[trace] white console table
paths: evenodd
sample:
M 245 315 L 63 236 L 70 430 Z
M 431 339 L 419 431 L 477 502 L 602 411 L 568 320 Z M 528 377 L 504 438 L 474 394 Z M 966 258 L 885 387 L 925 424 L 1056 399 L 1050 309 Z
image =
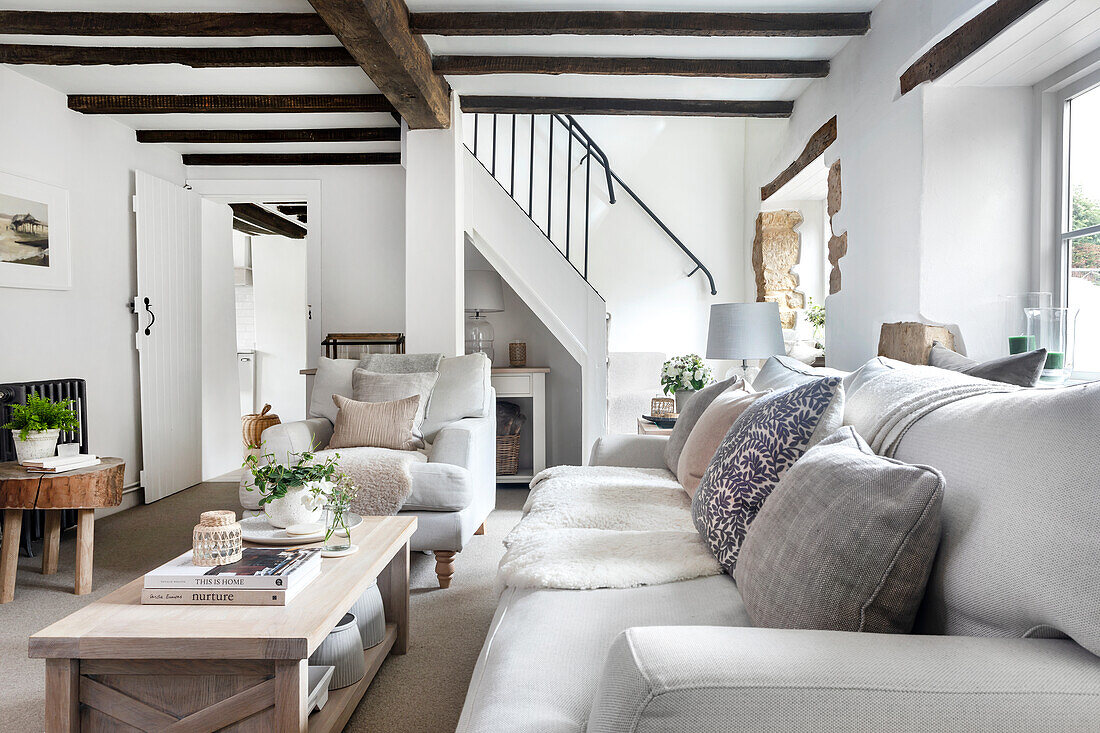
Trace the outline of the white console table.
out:
M 528 422 L 526 429 L 530 430 L 532 439 L 532 451 L 530 457 L 530 469 L 521 452 L 520 473 L 510 476 L 497 476 L 497 482 L 502 484 L 529 483 L 536 474 L 546 468 L 546 405 L 545 388 L 546 376 L 551 370 L 545 367 L 525 367 L 521 368 L 492 368 L 491 381 L 498 399 L 529 399 L 531 407 L 527 412 Z

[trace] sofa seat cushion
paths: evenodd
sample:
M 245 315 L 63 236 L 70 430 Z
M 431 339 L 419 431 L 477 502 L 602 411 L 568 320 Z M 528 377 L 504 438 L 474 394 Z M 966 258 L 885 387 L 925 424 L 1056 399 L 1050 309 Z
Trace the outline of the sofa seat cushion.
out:
M 542 733 L 577 733 L 585 728 L 607 652 L 617 635 L 629 627 L 671 625 L 750 626 L 734 582 L 728 576 L 720 575 L 673 583 L 633 588 L 578 591 L 505 589 L 471 679 L 458 730 L 464 733 L 498 733 L 502 731 L 538 731 Z M 517 684 L 517 680 L 535 680 L 538 684 Z
M 980 395 L 946 405 L 916 422 L 902 439 L 894 456 L 902 461 L 935 466 L 945 477 L 941 541 L 916 629 L 927 633 L 981 636 L 1022 637 L 1068 636 L 1094 654 L 1100 654 L 1100 524 L 1097 518 L 1100 466 L 1096 452 L 1096 429 L 1100 406 L 1100 381 L 1055 389 L 1030 389 Z
M 471 504 L 474 494 L 473 476 L 466 467 L 445 463 L 421 462 L 413 465 L 410 470 L 412 475 L 412 490 L 402 510 L 445 511 L 460 511 Z

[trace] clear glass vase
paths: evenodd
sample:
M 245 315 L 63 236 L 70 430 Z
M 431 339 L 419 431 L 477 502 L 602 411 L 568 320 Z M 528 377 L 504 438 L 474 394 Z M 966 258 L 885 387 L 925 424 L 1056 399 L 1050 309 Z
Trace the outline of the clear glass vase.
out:
M 345 501 L 326 504 L 324 508 L 324 520 L 325 528 L 324 551 L 338 552 L 348 550 L 352 545 L 349 529 L 347 525 L 347 517 L 350 507 Z
M 1006 305 L 1006 319 L 1005 328 L 1009 355 L 1016 354 L 1034 350 L 1040 347 L 1035 344 L 1035 337 L 1028 332 L 1028 321 L 1027 310 L 1052 307 L 1053 303 L 1052 292 L 1029 292 L 1006 297 L 1005 301 Z
M 1047 348 L 1047 356 L 1040 382 L 1047 384 L 1062 384 L 1072 372 L 1075 343 L 1076 318 L 1079 312 L 1077 308 L 1045 307 L 1024 309 L 1027 319 L 1027 336 L 1034 339 L 1034 348 Z

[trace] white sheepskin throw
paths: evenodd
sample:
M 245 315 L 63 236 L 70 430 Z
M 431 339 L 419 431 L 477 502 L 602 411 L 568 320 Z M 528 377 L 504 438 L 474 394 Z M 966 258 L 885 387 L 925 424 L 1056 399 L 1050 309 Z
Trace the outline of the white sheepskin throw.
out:
M 692 525 L 690 499 L 667 470 L 606 467 L 563 467 L 551 468 L 535 477 L 522 520 L 504 541 L 506 552 L 500 564 L 497 587 L 581 589 L 616 588 L 665 583 L 721 573 L 720 567 Z
M 353 511 L 364 516 L 393 516 L 401 509 L 411 492 L 411 477 L 410 466 L 414 463 L 427 461 L 425 454 L 413 451 L 401 451 L 379 448 L 360 447 L 318 451 L 315 458 L 319 463 L 332 455 L 338 455 L 338 466 L 359 488 L 359 493 L 351 505 Z

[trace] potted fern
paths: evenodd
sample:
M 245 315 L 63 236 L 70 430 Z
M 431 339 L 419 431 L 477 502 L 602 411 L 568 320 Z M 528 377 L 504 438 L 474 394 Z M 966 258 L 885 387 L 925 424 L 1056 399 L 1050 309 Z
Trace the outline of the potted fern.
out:
M 11 420 L 1 427 L 11 430 L 18 463 L 49 457 L 55 454 L 59 436 L 61 430 L 71 431 L 79 429 L 79 420 L 76 413 L 72 408 L 73 401 L 68 399 L 56 402 L 32 392 L 24 405 L 13 405 Z

